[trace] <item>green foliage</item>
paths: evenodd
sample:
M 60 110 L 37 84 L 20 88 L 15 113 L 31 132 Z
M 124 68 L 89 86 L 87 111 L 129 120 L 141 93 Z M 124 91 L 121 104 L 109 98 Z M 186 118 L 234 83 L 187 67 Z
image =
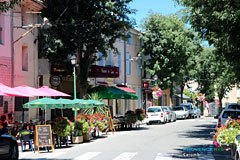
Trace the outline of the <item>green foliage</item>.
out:
M 214 45 L 214 47 L 219 51 L 215 53 L 220 56 L 224 56 L 229 63 L 233 66 L 233 71 L 238 73 L 240 69 L 239 61 L 240 57 L 240 44 L 239 40 L 240 34 L 239 32 L 240 28 L 240 5 L 239 1 L 233 0 L 213 0 L 215 1 L 209 0 L 174 0 L 179 4 L 185 7 L 184 11 L 185 13 L 184 19 L 191 25 L 194 30 L 198 32 L 201 37 L 208 41 L 210 45 Z M 234 75 L 240 80 L 240 74 Z
M 43 31 L 40 37 L 41 41 L 39 41 L 40 48 L 39 53 L 39 58 L 48 58 L 51 63 L 63 66 L 71 66 L 70 64 L 69 55 L 77 54 L 78 62 L 78 67 L 77 72 L 80 83 L 80 98 L 85 94 L 88 85 L 87 81 L 89 68 L 95 61 L 99 60 L 95 53 L 102 52 L 105 58 L 111 49 L 114 53 L 118 53 L 114 45 L 116 39 L 124 35 L 123 31 L 131 28 L 132 21 L 131 21 L 128 16 L 136 11 L 131 9 L 127 5 L 133 0 L 118 0 L 114 1 L 110 0 L 101 0 L 97 1 L 93 0 L 85 1 L 80 0 L 62 1 L 48 0 L 44 2 L 47 7 L 42 10 L 42 16 L 47 17 L 52 24 L 51 28 Z
M 9 10 L 14 8 L 15 5 L 17 5 L 21 6 L 21 1 L 24 1 L 22 0 L 10 0 L 8 1 L 1 1 L 0 4 L 0 15 L 3 11 L 4 12 L 10 11 Z
M 143 119 L 146 118 L 146 115 L 145 115 L 143 110 L 141 109 L 137 109 L 135 110 L 136 118 L 137 120 L 141 121 L 145 120 Z
M 125 122 L 128 124 L 132 124 L 136 122 L 137 120 L 136 113 L 133 111 L 130 110 L 126 112 L 125 115 Z
M 196 97 L 199 96 L 195 93 L 190 92 L 189 90 L 185 89 L 183 92 L 183 94 L 191 98 L 192 99 L 198 98 Z
M 57 118 L 55 123 L 54 124 L 53 131 L 59 136 L 66 136 L 70 135 L 71 129 L 71 121 L 69 121 L 67 117 L 59 117 L 61 118 Z
M 83 130 L 82 131 L 83 135 L 89 134 L 89 127 L 90 127 L 88 122 L 84 122 L 83 125 Z
M 107 107 L 103 106 L 105 107 L 100 107 L 88 108 L 84 109 L 84 110 L 83 112 L 89 115 L 91 115 L 95 113 L 101 113 L 106 116 L 106 113 Z M 102 101 L 102 100 L 101 96 L 97 93 L 92 93 L 87 95 L 87 99 L 98 100 L 98 101 Z
M 140 51 L 142 55 L 151 57 L 146 61 L 145 69 L 152 75 L 157 74 L 160 79 L 158 84 L 162 89 L 166 89 L 172 85 L 174 81 L 178 84 L 184 84 L 189 78 L 190 71 L 193 67 L 194 63 L 191 58 L 192 54 L 199 52 L 199 44 L 198 39 L 194 33 L 191 29 L 187 29 L 182 21 L 176 15 L 164 16 L 160 14 L 152 14 L 147 18 L 145 20 L 143 25 L 142 23 L 143 33 L 138 37 L 143 41 L 143 45 L 141 51 Z
M 83 125 L 84 121 L 76 120 L 75 121 L 73 125 L 73 136 L 82 136 L 83 134 Z

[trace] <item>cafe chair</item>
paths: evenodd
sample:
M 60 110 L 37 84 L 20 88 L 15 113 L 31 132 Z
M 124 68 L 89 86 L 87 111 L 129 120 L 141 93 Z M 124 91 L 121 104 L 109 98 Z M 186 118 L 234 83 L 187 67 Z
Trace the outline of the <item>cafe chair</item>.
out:
M 24 151 L 23 146 L 25 143 L 25 147 L 26 149 L 26 144 L 28 141 L 29 147 L 30 148 L 31 147 L 32 152 L 33 150 L 33 136 L 32 131 L 28 130 L 24 130 L 20 132 L 19 137 L 21 144 L 22 153 Z

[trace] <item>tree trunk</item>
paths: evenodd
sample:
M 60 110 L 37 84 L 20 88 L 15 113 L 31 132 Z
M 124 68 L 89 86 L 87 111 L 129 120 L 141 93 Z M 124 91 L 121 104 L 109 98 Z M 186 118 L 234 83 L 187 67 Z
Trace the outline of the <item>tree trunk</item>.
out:
M 181 103 L 183 103 L 183 95 L 184 85 L 182 85 L 180 86 L 181 90 Z
M 222 102 L 223 96 L 219 96 L 219 112 L 223 111 L 222 110 Z
M 175 105 L 173 103 L 173 84 L 172 82 L 170 89 L 170 99 L 171 103 L 170 101 L 171 105 Z

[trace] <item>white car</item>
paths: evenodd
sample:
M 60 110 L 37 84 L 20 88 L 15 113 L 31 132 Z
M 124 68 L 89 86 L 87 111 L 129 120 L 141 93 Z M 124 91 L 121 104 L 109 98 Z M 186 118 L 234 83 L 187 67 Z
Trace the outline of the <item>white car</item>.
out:
M 186 107 L 182 106 L 174 106 L 173 109 L 174 110 L 176 114 L 176 118 L 179 119 L 187 119 L 185 118 L 189 117 L 189 112 Z
M 226 124 L 228 119 L 228 118 L 235 119 L 240 118 L 240 110 L 230 109 L 227 109 L 223 110 L 218 118 L 217 126 L 218 128 Z
M 146 114 L 147 112 L 147 117 L 146 124 L 148 125 L 155 122 L 158 123 L 166 123 L 167 119 L 164 111 L 161 106 L 152 106 L 148 108 Z

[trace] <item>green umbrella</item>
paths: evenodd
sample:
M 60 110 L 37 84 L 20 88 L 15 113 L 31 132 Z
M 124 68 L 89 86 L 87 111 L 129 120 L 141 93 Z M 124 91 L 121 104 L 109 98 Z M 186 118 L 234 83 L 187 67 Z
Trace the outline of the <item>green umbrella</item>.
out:
M 73 101 L 80 104 L 80 108 L 92 108 L 93 107 L 93 103 L 89 102 L 88 100 L 78 99 L 74 99 Z
M 23 107 L 24 108 L 42 108 L 40 109 L 45 110 L 45 125 L 46 123 L 46 109 L 50 109 L 61 108 L 64 106 L 57 101 L 57 100 L 49 98 L 43 98 L 41 99 L 37 99 L 24 104 Z
M 42 99 L 37 99 L 24 104 L 23 107 L 24 108 L 40 108 L 44 110 L 45 109 L 50 109 L 61 108 L 64 106 L 57 101 L 57 100 L 49 98 L 40 98 Z
M 94 107 L 104 107 L 106 105 L 104 103 L 97 100 L 88 100 L 89 102 L 93 104 Z
M 133 94 L 129 92 L 127 92 L 123 90 L 112 86 L 113 87 L 108 86 L 101 85 L 97 86 L 93 88 L 89 89 L 89 93 L 98 93 L 102 99 L 131 99 L 135 100 L 138 99 L 138 96 Z
M 80 108 L 80 104 L 74 100 L 59 98 L 61 99 L 57 99 L 58 102 L 63 105 L 63 109 L 70 108 Z

